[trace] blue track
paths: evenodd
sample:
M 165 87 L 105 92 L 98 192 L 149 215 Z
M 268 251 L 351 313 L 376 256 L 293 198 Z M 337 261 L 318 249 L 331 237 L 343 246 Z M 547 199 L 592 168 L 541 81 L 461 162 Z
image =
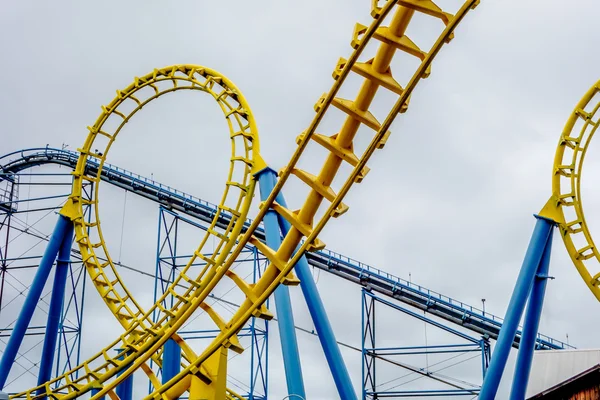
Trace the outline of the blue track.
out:
M 325 249 L 321 251 L 307 253 L 306 257 L 310 265 L 366 287 L 374 291 L 394 298 L 402 302 L 453 323 L 463 326 L 471 331 L 497 339 L 503 322 L 501 318 L 476 308 L 400 278 L 345 256 Z M 206 222 L 211 222 L 217 210 L 217 206 L 203 200 L 118 167 L 105 163 L 101 175 L 102 180 L 173 209 Z M 74 168 L 80 153 L 52 148 L 32 148 L 11 153 L 0 157 L 0 180 L 4 179 L 3 174 L 13 174 L 32 167 L 47 164 L 56 164 Z M 563 349 L 574 347 L 542 334 L 537 335 L 536 349 Z M 89 158 L 88 163 L 88 174 L 95 175 L 98 169 L 97 159 Z M 228 216 L 222 213 L 218 225 L 224 228 L 230 223 Z M 522 333 L 519 329 L 512 345 L 518 349 Z M 264 241 L 264 230 L 260 227 L 256 232 L 257 236 Z M 252 222 L 248 219 L 247 226 Z

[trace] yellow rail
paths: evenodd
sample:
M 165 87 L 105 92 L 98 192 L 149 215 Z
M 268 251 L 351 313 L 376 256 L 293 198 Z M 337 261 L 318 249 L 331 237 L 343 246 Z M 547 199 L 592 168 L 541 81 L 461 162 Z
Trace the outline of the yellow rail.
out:
M 90 227 L 81 219 L 78 223 L 77 237 L 88 272 L 102 277 L 96 285 L 105 300 L 126 329 L 125 333 L 90 360 L 43 386 L 46 394 L 35 396 L 36 387 L 13 398 L 40 398 L 44 396 L 63 399 L 73 399 L 93 388 L 100 390 L 92 399 L 107 395 L 115 400 L 114 388 L 136 370 L 142 367 L 154 383 L 154 391 L 147 399 L 172 399 L 189 390 L 191 399 L 239 397 L 226 389 L 226 363 L 229 350 L 242 351 L 235 335 L 252 315 L 270 319 L 271 315 L 263 304 L 279 284 L 287 281 L 295 263 L 305 251 L 324 246 L 316 238 L 330 218 L 342 215 L 349 208 L 341 202 L 351 186 L 364 178 L 368 171 L 366 164 L 375 151 L 383 148 L 390 133 L 389 129 L 398 113 L 406 111 L 410 96 L 420 79 L 429 76 L 431 63 L 444 44 L 450 41 L 454 30 L 469 10 L 478 4 L 478 0 L 469 0 L 453 15 L 444 11 L 430 0 L 401 0 L 383 2 L 373 1 L 371 13 L 373 20 L 369 26 L 357 24 L 352 40 L 354 51 L 347 60 L 341 58 L 333 74 L 335 81 L 330 91 L 321 97 L 315 107 L 316 115 L 306 131 L 298 137 L 298 147 L 287 166 L 281 171 L 279 181 L 247 232 L 241 236 L 241 229 L 256 182 L 248 176 L 265 166 L 259 156 L 255 125 L 248 106 L 237 90 L 230 94 L 226 88 L 217 97 L 235 100 L 238 105 L 233 107 L 220 102 L 226 116 L 246 121 L 231 135 L 243 140 L 246 151 L 243 162 L 245 174 L 242 182 L 227 181 L 225 198 L 234 187 L 239 190 L 236 202 L 221 211 L 232 213 L 235 218 L 225 231 L 217 230 L 215 220 L 188 266 L 199 259 L 207 264 L 196 278 L 187 276 L 187 266 L 164 295 L 176 298 L 173 308 L 164 307 L 163 297 L 145 314 L 131 297 L 120 280 L 109 280 L 118 276 L 111 261 L 106 265 L 101 264 L 95 250 L 101 248 L 106 259 L 110 260 L 97 219 Z M 108 115 L 117 115 L 126 123 L 131 114 L 114 112 L 121 97 L 137 99 L 122 95 L 157 78 L 178 82 L 174 75 L 201 74 L 205 79 L 191 85 L 207 86 L 211 76 L 219 76 L 215 72 L 199 67 L 177 66 L 169 70 L 161 70 L 136 82 L 118 95 L 91 129 L 77 167 L 72 201 L 64 213 L 74 219 L 81 218 L 81 192 L 76 192 L 84 180 L 98 181 L 98 176 L 86 176 L 85 163 L 87 157 L 99 158 L 102 164 L 117 134 L 100 130 Z M 184 342 L 180 343 L 190 363 L 175 377 L 164 385 L 159 385 L 146 363 L 161 353 L 162 346 L 171 337 L 178 339 L 176 332 L 199 307 L 206 310 L 222 332 L 197 358 Z M 231 278 L 247 298 L 229 322 L 223 321 L 204 301 L 224 276 Z M 270 261 L 270 265 L 256 285 L 250 285 L 233 273 L 231 267 L 247 243 L 253 243 Z M 293 225 L 278 250 L 271 249 L 255 238 L 253 233 L 270 207 Z M 406 29 L 416 13 L 441 20 L 439 38 L 427 51 L 422 50 L 406 34 Z M 291 174 L 306 184 L 307 193 L 304 205 L 295 213 L 273 201 Z M 397 81 L 389 67 L 397 50 L 417 58 L 420 65 L 404 85 Z M 312 160 L 311 152 L 306 151 L 309 144 L 318 145 L 329 152 L 319 172 L 315 174 L 297 168 L 300 159 Z M 369 109 L 380 88 L 396 99 L 388 107 L 387 117 L 380 123 Z M 338 91 L 351 73 L 365 79 L 355 101 L 337 97 Z M 320 123 L 327 111 L 341 114 L 346 118 L 339 131 L 328 135 L 316 133 Z M 219 239 L 220 243 L 210 257 L 201 253 L 206 241 L 211 235 Z M 370 130 L 370 143 L 359 155 L 353 141 L 357 135 L 367 135 Z M 108 139 L 104 154 L 91 153 L 92 143 L 99 137 Z M 360 59 L 369 42 L 379 47 L 373 59 Z M 86 229 L 98 227 L 99 241 L 91 240 L 85 233 Z M 112 357 L 107 355 L 112 348 L 126 349 L 123 355 Z M 349 173 L 340 175 L 339 170 L 344 161 L 352 167 Z M 344 182 L 337 192 L 331 186 L 340 177 Z M 157 310 L 160 314 L 158 321 L 152 322 L 150 316 Z M 234 88 L 233 84 L 221 77 L 228 88 Z M 303 238 L 307 238 L 298 251 L 294 253 Z M 62 382 L 57 389 L 50 388 L 56 382 Z M 146 103 L 139 101 L 136 111 Z M 94 198 L 96 214 L 98 197 Z M 109 267 L 110 277 L 105 271 Z
M 582 170 L 586 154 L 594 134 L 600 124 L 600 81 L 598 81 L 584 95 L 571 114 L 564 128 L 556 151 L 553 170 L 552 189 L 552 196 L 540 214 L 552 219 L 558 223 L 565 246 L 575 266 L 585 282 L 596 298 L 600 301 L 600 253 L 595 245 L 585 218 L 582 205 L 581 182 Z

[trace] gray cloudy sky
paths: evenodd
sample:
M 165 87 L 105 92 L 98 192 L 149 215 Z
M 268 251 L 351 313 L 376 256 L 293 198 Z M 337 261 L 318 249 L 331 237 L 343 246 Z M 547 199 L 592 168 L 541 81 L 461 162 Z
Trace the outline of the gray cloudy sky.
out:
M 600 7 L 595 1 L 485 0 L 458 28 L 455 40 L 438 55 L 431 77 L 421 83 L 411 100 L 409 112 L 398 118 L 386 147 L 369 164 L 372 170 L 366 180 L 351 191 L 346 201 L 351 211 L 328 226 L 321 237 L 331 249 L 412 280 L 434 290 L 478 306 L 485 297 L 488 311 L 503 315 L 534 224 L 533 213 L 538 212 L 548 198 L 554 150 L 564 122 L 583 93 L 599 78 L 600 58 L 594 48 L 600 38 L 596 20 Z M 155 68 L 183 62 L 208 66 L 228 76 L 244 93 L 254 111 L 260 131 L 262 153 L 276 170 L 284 166 L 295 147 L 294 139 L 313 118 L 312 104 L 332 85 L 331 73 L 339 57 L 348 57 L 354 22 L 369 23 L 369 1 L 309 1 L 211 2 L 206 1 L 6 2 L 0 15 L 0 52 L 3 62 L 0 77 L 1 153 L 43 145 L 78 147 L 101 110 L 118 89 Z M 214 202 L 220 198 L 228 153 L 225 126 L 216 107 L 208 98 L 184 92 L 152 105 L 130 123 L 112 150 L 108 161 Z M 599 306 L 572 266 L 559 238 L 555 239 L 550 273 L 557 278 L 550 282 L 540 331 L 583 348 L 598 346 L 599 321 L 591 317 Z M 156 205 L 128 199 L 122 260 L 152 272 L 155 245 Z M 318 284 L 339 338 L 354 345 L 360 344 L 360 289 L 321 273 Z M 300 336 L 309 397 L 332 398 L 335 392 L 331 381 L 321 378 L 326 370 L 315 338 Z M 383 323 L 382 338 L 401 345 L 424 344 L 423 325 L 392 313 Z M 600 192 L 591 179 L 597 171 L 600 150 L 595 142 L 590 151 L 583 189 L 592 234 L 600 235 L 598 203 Z M 111 248 L 118 248 L 124 194 L 103 187 L 112 197 L 103 205 L 105 229 L 114 233 Z M 272 398 L 283 398 L 283 384 L 275 333 L 272 343 Z M 299 325 L 311 326 L 298 289 L 292 291 Z M 344 351 L 356 387 L 360 386 L 360 356 Z M 147 307 L 151 298 L 148 286 L 132 285 Z M 430 23 L 414 31 L 428 38 Z M 102 304 L 89 302 L 92 311 L 101 313 Z M 90 339 L 88 355 L 98 350 Z M 477 374 L 464 372 L 476 383 Z

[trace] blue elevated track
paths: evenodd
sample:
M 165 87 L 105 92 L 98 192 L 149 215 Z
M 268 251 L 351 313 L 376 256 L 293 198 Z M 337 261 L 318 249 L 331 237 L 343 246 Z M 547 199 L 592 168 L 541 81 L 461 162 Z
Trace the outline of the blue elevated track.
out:
M 497 339 L 504 319 L 405 280 L 346 256 L 325 249 L 321 251 L 306 253 L 310 265 L 358 284 L 368 289 L 390 297 L 492 339 Z M 207 222 L 211 222 L 217 210 L 217 206 L 201 199 L 113 165 L 104 163 L 100 179 L 106 182 L 161 204 L 166 207 Z M 20 171 L 36 166 L 48 164 L 56 164 L 72 168 L 76 165 L 80 153 L 47 147 L 21 150 L 0 157 L 0 180 L 8 179 Z M 544 350 L 574 348 L 566 343 L 538 333 L 535 348 Z M 99 165 L 96 159 L 90 158 L 88 162 L 88 173 L 93 176 L 97 174 Z M 222 213 L 218 225 L 224 228 L 230 223 L 228 216 Z M 512 346 L 518 349 L 522 333 L 519 329 Z M 264 230 L 260 227 L 256 232 L 259 239 L 264 240 Z M 252 222 L 248 219 L 247 226 Z

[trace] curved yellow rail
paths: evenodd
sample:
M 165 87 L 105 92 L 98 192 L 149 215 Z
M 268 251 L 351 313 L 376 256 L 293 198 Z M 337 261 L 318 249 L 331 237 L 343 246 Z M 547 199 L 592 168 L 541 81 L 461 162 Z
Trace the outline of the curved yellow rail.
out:
M 181 90 L 195 90 L 207 93 L 216 100 L 223 112 L 228 124 L 232 148 L 230 167 L 224 192 L 216 214 L 199 248 L 180 276 L 152 309 L 164 313 L 170 311 L 165 307 L 167 297 L 174 294 L 174 285 L 190 287 L 185 282 L 187 269 L 199 259 L 208 265 L 220 253 L 228 253 L 234 242 L 230 239 L 236 237 L 246 220 L 255 185 L 252 177 L 253 167 L 262 168 L 256 124 L 246 101 L 235 85 L 224 76 L 209 68 L 193 65 L 176 65 L 157 70 L 140 78 L 123 90 L 106 106 L 102 107 L 103 112 L 92 127 L 83 147 L 79 150 L 81 155 L 74 173 L 73 191 L 68 203 L 61 212 L 74 222 L 76 237 L 87 271 L 100 295 L 121 324 L 134 337 L 143 334 L 145 328 L 152 325 L 152 312 L 144 312 L 130 293 L 121 279 L 111 258 L 102 232 L 98 207 L 99 203 L 99 184 L 95 185 L 91 222 L 86 222 L 83 213 L 83 205 L 91 203 L 82 196 L 84 181 L 99 183 L 101 171 L 113 143 L 126 123 L 147 104 L 165 94 Z M 83 375 L 83 379 L 73 380 L 66 375 L 47 383 L 46 387 L 62 378 L 77 388 L 79 382 L 88 381 L 99 373 L 84 365 L 84 369 L 90 371 L 89 376 Z M 173 335 L 184 351 L 184 361 L 193 359 L 197 356 L 177 335 Z M 96 158 L 100 165 L 96 173 L 91 175 L 86 167 L 89 158 Z M 211 256 L 206 256 L 201 253 L 203 247 L 212 236 L 215 240 L 209 242 L 215 246 Z M 216 228 L 216 224 L 226 214 L 231 221 L 225 230 Z M 219 324 L 222 320 L 206 303 L 203 308 Z M 143 369 L 151 379 L 158 383 L 151 369 L 144 365 Z M 96 356 L 105 358 L 112 345 Z M 153 354 L 153 358 L 160 366 L 160 352 Z
M 581 178 L 583 165 L 590 142 L 600 123 L 600 81 L 590 88 L 576 106 L 569 118 L 563 130 L 555 156 L 553 171 L 552 197 L 540 214 L 555 220 L 558 224 L 567 250 L 573 262 L 586 284 L 598 300 L 600 300 L 600 253 L 595 245 L 584 216 L 581 191 Z
M 420 79 L 429 76 L 431 62 L 441 49 L 453 36 L 453 31 L 470 9 L 478 4 L 478 0 L 469 0 L 453 15 L 442 10 L 430 0 L 402 0 L 379 3 L 375 0 L 372 6 L 372 23 L 368 26 L 357 24 L 352 41 L 354 51 L 349 58 L 340 60 L 333 74 L 335 81 L 330 91 L 321 97 L 315 107 L 316 115 L 306 131 L 298 137 L 298 147 L 287 166 L 282 170 L 275 189 L 263 204 L 251 227 L 242 236 L 240 218 L 223 236 L 212 224 L 209 233 L 222 239 L 220 248 L 209 257 L 200 253 L 205 239 L 190 264 L 198 258 L 206 262 L 206 266 L 196 278 L 189 277 L 187 267 L 165 294 L 174 296 L 177 300 L 171 309 L 167 309 L 160 300 L 146 313 L 131 319 L 124 334 L 95 357 L 45 385 L 46 394 L 55 398 L 72 399 L 94 388 L 100 390 L 92 399 L 108 394 L 114 399 L 114 387 L 139 368 L 147 370 L 147 361 L 158 354 L 169 337 L 175 337 L 178 329 L 199 307 L 208 311 L 222 332 L 197 358 L 192 352 L 187 354 L 191 362 L 179 374 L 164 385 L 153 379 L 155 391 L 147 399 L 172 399 L 189 390 L 191 398 L 222 398 L 234 396 L 225 387 L 228 350 L 241 351 L 236 335 L 251 316 L 271 317 L 263 304 L 279 284 L 294 281 L 290 277 L 293 267 L 304 251 L 325 246 L 316 238 L 330 218 L 342 215 L 349 208 L 341 202 L 352 185 L 361 181 L 369 171 L 366 164 L 375 151 L 382 148 L 390 134 L 389 129 L 397 114 L 406 110 L 410 96 Z M 230 321 L 226 322 L 208 308 L 204 301 L 224 276 L 231 278 L 247 298 Z M 254 285 L 249 285 L 229 269 L 248 242 L 252 243 L 271 261 L 261 279 Z M 270 207 L 291 223 L 292 227 L 278 250 L 271 249 L 254 237 L 253 233 Z M 439 38 L 427 51 L 422 50 L 405 34 L 414 14 L 421 14 L 441 20 Z M 306 184 L 307 196 L 303 206 L 296 213 L 275 202 L 275 198 L 291 174 Z M 416 57 L 420 62 L 410 79 L 402 86 L 392 74 L 390 64 L 397 51 Z M 355 74 L 365 79 L 355 101 L 335 97 L 349 74 Z M 307 149 L 309 144 L 327 150 L 326 160 L 316 175 L 298 168 L 299 163 L 316 159 Z M 387 117 L 380 123 L 369 109 L 380 88 L 385 91 L 384 98 L 395 98 L 388 106 Z M 326 112 L 345 116 L 340 130 L 327 135 L 316 132 Z M 92 252 L 95 244 L 83 239 L 84 260 L 92 260 L 92 270 L 99 271 L 103 268 Z M 369 137 L 369 145 L 359 155 L 354 144 L 356 134 Z M 360 59 L 369 42 L 378 45 L 376 55 L 370 59 Z M 34 394 L 38 388 L 14 396 L 18 398 L 42 398 Z M 247 104 L 241 104 L 232 114 L 247 115 Z M 110 357 L 108 351 L 113 348 L 127 349 L 119 356 Z M 158 321 L 151 323 L 150 316 L 155 309 L 161 313 Z M 89 138 L 82 152 L 86 156 L 99 156 L 90 153 Z M 349 173 L 341 174 L 338 169 L 345 163 L 351 167 Z M 264 164 L 258 160 L 248 168 L 258 171 Z M 337 192 L 333 188 L 334 178 L 344 182 Z M 251 180 L 245 187 L 248 194 L 253 189 L 255 181 Z M 58 389 L 51 389 L 52 383 L 65 381 Z M 250 201 L 250 196 L 243 196 L 244 205 Z M 76 179 L 87 179 L 82 172 Z M 80 157 L 80 163 L 85 163 L 85 157 Z M 184 285 L 185 290 L 180 290 L 177 285 Z

